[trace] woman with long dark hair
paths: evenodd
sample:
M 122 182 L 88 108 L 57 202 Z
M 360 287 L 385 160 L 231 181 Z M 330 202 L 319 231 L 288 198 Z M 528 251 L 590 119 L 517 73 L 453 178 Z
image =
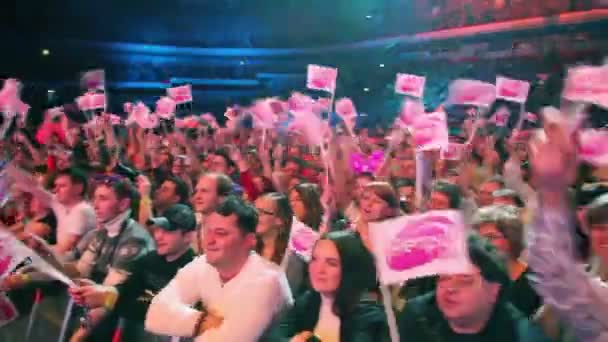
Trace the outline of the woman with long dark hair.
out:
M 289 192 L 289 202 L 297 219 L 311 228 L 318 231 L 322 223 L 324 211 L 321 201 L 321 195 L 317 185 L 310 183 L 300 183 L 293 187 Z
M 363 293 L 376 282 L 374 259 L 357 234 L 351 231 L 338 231 L 325 234 L 315 243 L 309 268 L 312 289 L 299 297 L 280 325 L 278 340 L 297 342 L 303 342 L 315 337 L 322 342 L 336 342 L 340 341 L 357 342 L 388 341 L 388 329 L 384 312 L 381 306 L 374 303 L 361 300 Z
M 293 212 L 290 206 L 288 198 L 283 194 L 275 192 L 263 195 L 254 202 L 259 215 L 259 220 L 256 229 L 257 240 L 256 251 L 262 257 L 282 267 L 286 274 L 292 293 L 295 295 L 299 294 L 305 286 L 306 274 L 306 263 L 300 258 L 288 251 L 288 245 L 291 227 L 293 220 Z

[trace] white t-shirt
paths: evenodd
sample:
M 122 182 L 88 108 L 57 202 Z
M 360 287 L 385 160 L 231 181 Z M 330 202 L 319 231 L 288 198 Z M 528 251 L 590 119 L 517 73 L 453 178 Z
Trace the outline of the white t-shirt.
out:
M 239 273 L 227 283 L 223 284 L 216 269 L 206 261 L 206 256 L 200 256 L 181 269 L 171 281 L 152 301 L 148 311 L 145 323 L 147 331 L 157 334 L 169 336 L 191 336 L 200 313 L 191 307 L 200 300 L 207 309 L 224 319 L 219 328 L 206 330 L 202 335 L 195 339 L 196 342 L 253 342 L 258 340 L 279 314 L 293 304 L 292 295 L 285 274 L 274 265 L 253 252 Z
M 84 200 L 69 208 L 53 200 L 51 207 L 57 219 L 57 234 L 56 232 L 57 243 L 60 244 L 69 238 L 71 235 L 82 236 L 96 227 L 96 217 L 93 207 Z

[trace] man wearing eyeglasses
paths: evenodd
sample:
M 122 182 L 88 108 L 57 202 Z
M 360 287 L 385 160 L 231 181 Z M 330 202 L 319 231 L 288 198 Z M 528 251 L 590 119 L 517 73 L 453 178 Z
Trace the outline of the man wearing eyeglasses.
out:
M 399 317 L 399 330 L 404 340 L 425 341 L 548 341 L 537 326 L 533 325 L 525 316 L 506 300 L 506 293 L 510 280 L 503 261 L 493 246 L 476 234 L 470 234 L 468 241 L 468 249 L 471 262 L 471 271 L 465 274 L 449 275 L 440 275 L 434 292 L 416 298 L 408 302 L 404 310 Z

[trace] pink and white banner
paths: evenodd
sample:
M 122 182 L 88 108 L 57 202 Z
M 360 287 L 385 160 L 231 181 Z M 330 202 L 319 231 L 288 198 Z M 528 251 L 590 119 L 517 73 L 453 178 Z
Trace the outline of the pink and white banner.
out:
M 496 98 L 519 103 L 525 103 L 527 99 L 530 88 L 530 84 L 529 82 L 503 77 L 496 77 Z
M 337 68 L 315 65 L 308 65 L 307 72 L 307 88 L 317 90 L 321 90 L 333 93 L 335 92 L 338 72 Z
M 369 232 L 380 280 L 383 285 L 399 284 L 409 279 L 439 274 L 456 274 L 470 271 L 471 264 L 468 257 L 465 225 L 461 213 L 455 210 L 444 210 L 440 211 L 432 211 L 422 214 L 401 216 L 390 220 L 369 224 Z
M 172 99 L 179 105 L 180 104 L 192 102 L 193 100 L 191 85 L 185 85 L 171 88 L 167 88 L 167 95 Z
M 564 87 L 562 97 L 570 101 L 577 102 L 581 102 L 594 104 L 608 109 L 608 66 L 579 66 L 568 70 L 567 78 L 564 82 Z
M 449 87 L 449 94 L 446 103 L 454 105 L 469 105 L 483 107 L 488 107 L 492 105 L 496 97 L 496 87 L 492 84 L 475 80 L 460 79 L 452 82 Z
M 396 93 L 410 96 L 418 98 L 422 98 L 423 96 L 425 86 L 426 78 L 422 76 L 407 74 L 398 73 L 396 77 L 395 88 Z
M 105 109 L 106 105 L 106 98 L 105 94 L 101 93 L 86 93 L 76 99 L 77 106 L 81 111 L 85 111 L 101 109 Z
M 596 167 L 608 166 L 608 131 L 604 130 L 587 129 L 579 132 L 579 137 L 578 135 L 579 142 L 578 153 L 580 158 Z
M 307 262 L 311 261 L 312 254 L 312 250 L 316 242 L 319 238 L 320 234 L 300 221 L 294 217 L 289 239 L 288 248 L 292 251 L 298 255 Z

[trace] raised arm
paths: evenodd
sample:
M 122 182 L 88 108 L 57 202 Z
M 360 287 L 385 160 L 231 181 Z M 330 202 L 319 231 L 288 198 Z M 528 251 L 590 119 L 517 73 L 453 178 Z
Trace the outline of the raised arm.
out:
M 573 234 L 575 217 L 570 207 L 566 191 L 568 185 L 572 183 L 576 174 L 576 156 L 571 145 L 559 128 L 549 127 L 547 131 L 548 141 L 533 145 L 532 168 L 538 191 L 538 205 L 529 234 L 530 249 L 528 262 L 534 273 L 531 279 L 536 290 L 542 296 L 545 303 L 551 306 L 555 313 L 574 330 L 580 341 L 598 341 L 608 339 L 608 288 L 602 285 L 599 280 L 592 278 L 584 271 L 583 267 L 575 262 Z

